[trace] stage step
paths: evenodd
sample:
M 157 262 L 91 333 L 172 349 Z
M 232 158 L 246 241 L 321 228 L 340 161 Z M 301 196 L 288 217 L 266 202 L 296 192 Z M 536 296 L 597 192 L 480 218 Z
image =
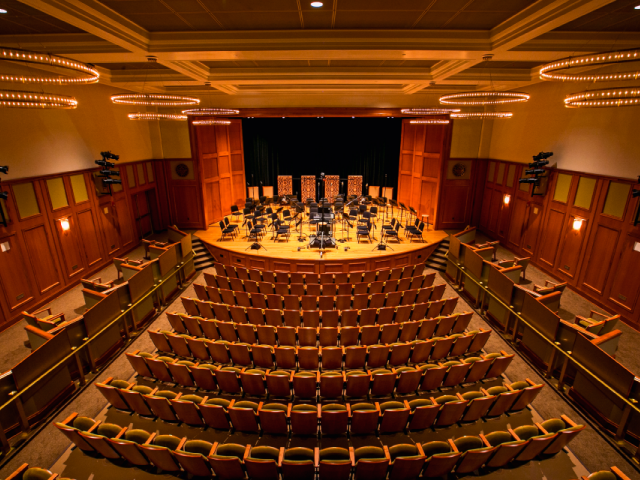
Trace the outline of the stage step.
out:
M 446 239 L 441 241 L 437 248 L 427 260 L 424 264 L 429 268 L 443 272 L 446 270 L 447 264 L 447 258 L 446 256 L 449 249 L 449 241 L 450 240 Z
M 192 238 L 192 246 L 195 253 L 194 264 L 196 271 L 204 270 L 213 266 L 215 262 L 214 258 L 209 252 L 198 237 L 194 236 Z

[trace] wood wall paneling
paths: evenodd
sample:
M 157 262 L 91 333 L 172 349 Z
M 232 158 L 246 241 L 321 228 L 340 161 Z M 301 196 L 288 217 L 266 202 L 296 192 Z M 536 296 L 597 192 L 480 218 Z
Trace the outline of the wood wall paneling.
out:
M 60 274 L 58 270 L 56 259 L 56 252 L 52 249 L 52 245 L 46 228 L 44 224 L 40 224 L 30 228 L 26 228 L 22 231 L 25 247 L 25 252 L 30 263 L 32 271 L 38 272 L 35 278 L 39 294 L 41 295 L 61 284 Z
M 9 244 L 10 250 L 0 253 L 0 281 L 2 284 L 2 292 L 5 304 L 9 312 L 14 312 L 28 304 L 34 298 L 33 285 L 28 275 L 22 275 L 18 272 L 28 272 L 28 265 L 25 261 L 26 258 L 24 250 L 16 235 L 14 234 L 0 238 L 0 242 Z

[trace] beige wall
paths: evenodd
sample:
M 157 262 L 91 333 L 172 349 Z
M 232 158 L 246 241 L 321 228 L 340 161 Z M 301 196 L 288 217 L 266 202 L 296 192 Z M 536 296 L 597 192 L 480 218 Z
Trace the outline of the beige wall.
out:
M 512 119 L 491 121 L 493 127 L 488 158 L 521 162 L 532 162 L 531 157 L 541 151 L 554 151 L 550 164 L 557 163 L 558 168 L 587 172 L 597 174 L 629 178 L 636 178 L 640 173 L 640 143 L 638 139 L 637 128 L 640 117 L 640 107 L 631 107 L 591 109 L 571 109 L 564 107 L 563 100 L 567 94 L 595 88 L 583 83 L 571 83 L 543 82 L 519 90 L 531 93 L 531 100 L 525 104 L 515 104 L 509 108 L 515 113 Z M 599 88 L 608 88 L 620 85 L 597 84 Z
M 162 158 L 191 158 L 191 152 L 188 123 L 187 122 L 169 121 L 158 122 L 160 131 L 162 150 Z

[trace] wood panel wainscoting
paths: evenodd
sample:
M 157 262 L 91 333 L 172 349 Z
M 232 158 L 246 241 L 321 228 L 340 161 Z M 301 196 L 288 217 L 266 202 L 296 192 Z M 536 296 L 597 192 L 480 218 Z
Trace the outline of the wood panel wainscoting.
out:
M 632 179 L 601 176 L 580 172 L 556 169 L 550 170 L 547 193 L 543 196 L 530 196 L 530 184 L 519 184 L 518 179 L 523 177 L 526 165 L 509 162 L 488 160 L 486 180 L 483 191 L 482 208 L 479 225 L 481 231 L 504 245 L 520 257 L 531 257 L 533 263 L 557 280 L 567 282 L 569 286 L 606 310 L 620 314 L 626 322 L 635 328 L 640 330 L 640 230 L 640 226 L 632 226 L 639 199 L 632 198 L 632 189 L 639 185 Z M 509 202 L 505 204 L 505 195 L 510 195 Z
M 6 203 L 0 199 L 0 205 L 8 220 L 7 226 L 0 226 L 0 331 L 20 320 L 22 311 L 33 311 L 49 301 L 111 263 L 114 257 L 121 257 L 138 245 L 140 239 L 151 227 L 157 231 L 166 228 L 170 218 L 163 216 L 157 199 L 164 194 L 164 187 L 158 180 L 158 171 L 162 169 L 160 162 L 143 161 L 118 165 L 113 169 L 120 171 L 122 185 L 115 185 L 113 195 L 97 196 L 94 180 L 95 169 L 76 171 L 40 177 L 23 178 L 2 182 L 2 190 L 9 193 Z

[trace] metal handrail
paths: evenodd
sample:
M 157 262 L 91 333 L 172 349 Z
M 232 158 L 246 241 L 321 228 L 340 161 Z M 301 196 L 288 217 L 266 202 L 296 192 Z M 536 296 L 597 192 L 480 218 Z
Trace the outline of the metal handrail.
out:
M 121 310 L 121 314 L 104 327 L 90 338 L 86 338 L 82 344 L 76 347 L 72 347 L 72 352 L 64 357 L 53 366 L 19 391 L 11 392 L 11 398 L 0 406 L 0 412 L 8 408 L 15 403 L 21 402 L 17 407 L 18 412 L 20 416 L 24 415 L 24 410 L 21 401 L 21 397 L 32 388 L 41 382 L 50 375 L 57 374 L 57 370 L 72 361 L 76 360 L 80 374 L 80 381 L 81 385 L 85 384 L 83 367 L 79 355 L 80 352 L 90 347 L 91 343 L 102 334 L 121 321 L 127 322 L 126 316 L 130 313 L 139 305 L 160 290 L 167 281 L 182 272 L 187 265 L 185 261 L 182 261 L 173 272 L 166 277 L 161 279 L 143 296 L 138 301 L 133 304 L 129 304 L 126 310 Z M 0 442 L 4 447 L 8 446 L 8 442 L 2 426 L 0 424 Z M 20 418 L 23 427 L 23 431 L 28 431 L 30 427 L 26 418 Z M 125 328 L 127 338 L 129 339 L 128 330 Z
M 541 338 L 554 348 L 555 352 L 564 356 L 565 362 L 569 361 L 602 386 L 621 401 L 626 404 L 626 408 L 634 411 L 640 414 L 640 409 L 637 405 L 639 401 L 632 399 L 626 398 L 615 390 L 602 379 L 571 356 L 571 352 L 563 350 L 558 343 L 550 340 L 517 312 L 511 306 L 506 304 L 499 298 L 486 286 L 482 282 L 477 280 L 465 270 L 465 267 L 451 259 L 447 253 L 447 259 L 449 263 L 456 267 L 459 272 L 478 286 L 485 294 L 489 296 L 516 317 L 518 321 L 523 323 Z M 514 335 L 513 339 L 515 342 L 517 323 L 514 327 Z M 562 383 L 559 383 L 559 391 L 562 387 Z M 558 380 L 562 381 L 562 377 Z

